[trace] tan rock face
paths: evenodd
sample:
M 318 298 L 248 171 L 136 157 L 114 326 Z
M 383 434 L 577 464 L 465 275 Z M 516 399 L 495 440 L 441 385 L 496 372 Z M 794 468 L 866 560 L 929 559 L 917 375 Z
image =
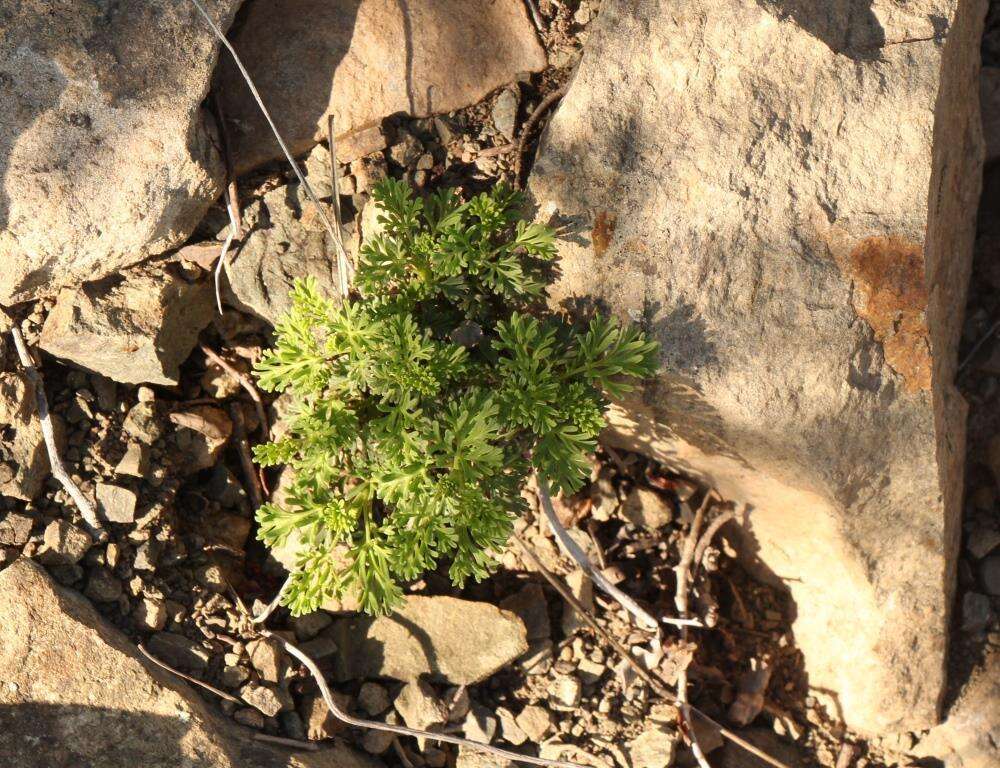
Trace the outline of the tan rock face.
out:
M 913 753 L 917 758 L 931 758 L 946 768 L 991 768 L 1000 764 L 1000 654 L 994 648 L 976 668 L 942 724 L 930 730 L 914 748 Z
M 0 461 L 5 465 L 0 476 L 0 494 L 31 501 L 37 495 L 50 472 L 50 467 L 37 414 L 33 387 L 22 374 L 13 372 L 0 373 L 0 429 L 4 430 L 6 440 L 0 441 Z M 53 423 L 58 443 L 62 442 L 63 430 L 61 420 L 54 418 Z
M 125 636 L 105 622 L 82 597 L 57 586 L 40 566 L 22 558 L 0 573 L 0 613 L 5 619 L 0 634 L 0 768 L 51 768 L 55 766 L 97 765 L 188 766 L 192 768 L 375 768 L 380 764 L 342 747 L 297 756 L 254 742 L 234 726 L 217 717 L 187 685 L 145 661 Z
M 977 0 L 921 0 L 904 6 L 884 0 L 863 4 L 727 0 L 719 7 L 679 2 L 606 0 L 572 84 L 547 132 L 530 183 L 541 213 L 568 227 L 554 301 L 578 309 L 601 307 L 643 323 L 662 345 L 662 373 L 614 414 L 614 439 L 711 480 L 725 495 L 751 504 L 746 551 L 762 575 L 785 583 L 796 601 L 795 641 L 805 655 L 810 685 L 834 691 L 847 723 L 866 732 L 924 728 L 936 721 L 942 686 L 961 487 L 965 405 L 951 384 L 972 245 L 982 149 L 977 107 L 978 49 L 984 6 Z
M 190 0 L 169 0 L 152 4 L 139 0 L 127 0 L 111 8 L 95 0 L 26 0 L 0 10 L 0 228 L 0 305 L 55 293 L 60 287 L 98 278 L 183 242 L 222 188 L 223 168 L 201 107 L 216 60 L 217 43 Z M 227 28 L 240 0 L 212 0 L 206 4 L 218 22 Z
M 266 0 L 247 3 L 233 40 L 292 153 L 303 153 L 326 135 L 328 115 L 334 114 L 338 136 L 357 131 L 400 111 L 419 117 L 448 111 L 475 103 L 491 91 L 513 80 L 520 71 L 539 71 L 547 62 L 521 0 L 288 0 L 277 4 Z M 227 58 L 221 65 L 215 86 L 230 125 L 237 167 L 242 172 L 281 156 L 280 150 L 235 67 Z
M 193 349 L 199 333 L 211 320 L 214 309 L 211 285 L 206 281 L 191 283 L 160 266 L 154 265 L 147 269 L 131 270 L 121 276 L 62 290 L 42 329 L 40 347 L 48 353 L 119 382 L 136 383 L 172 384 L 178 381 L 179 367 Z

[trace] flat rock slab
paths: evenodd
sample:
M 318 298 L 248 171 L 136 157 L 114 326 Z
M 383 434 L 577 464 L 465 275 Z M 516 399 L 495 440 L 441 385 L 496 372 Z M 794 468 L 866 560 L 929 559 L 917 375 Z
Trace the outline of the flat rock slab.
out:
M 286 0 L 280 3 L 256 0 L 247 4 L 232 39 L 292 153 L 304 153 L 327 133 L 327 115 L 334 114 L 337 136 L 351 134 L 400 111 L 417 117 L 446 112 L 476 103 L 494 89 L 513 81 L 519 72 L 540 71 L 547 62 L 522 0 Z M 214 86 L 230 127 L 237 169 L 240 173 L 282 156 L 280 150 L 233 63 L 226 58 L 221 64 Z
M 151 265 L 122 275 L 61 291 L 43 326 L 39 347 L 50 354 L 121 383 L 174 384 L 178 382 L 180 364 L 189 356 L 200 332 L 211 320 L 214 310 L 212 287 L 208 281 L 189 282 L 162 265 Z
M 52 294 L 61 287 L 99 278 L 184 242 L 221 189 L 225 169 L 213 142 L 215 129 L 201 108 L 216 61 L 218 43 L 190 0 L 124 0 L 111 5 L 95 0 L 31 0 L 5 5 L 0 16 L 0 218 L 0 305 Z M 221 27 L 228 28 L 240 0 L 210 0 L 205 4 Z
M 560 245 L 562 274 L 552 300 L 577 311 L 604 309 L 642 324 L 661 344 L 661 373 L 613 414 L 615 441 L 707 478 L 725 497 L 750 503 L 747 554 L 762 576 L 787 585 L 796 604 L 794 640 L 805 656 L 810 685 L 834 692 L 847 723 L 862 731 L 917 730 L 936 723 L 944 671 L 961 499 L 965 404 L 952 384 L 973 241 L 983 148 L 977 104 L 979 48 L 985 5 L 981 0 L 936 0 L 815 3 L 733 0 L 712 4 L 682 0 L 604 0 L 574 79 L 543 139 L 530 184 L 542 218 L 552 218 L 568 233 Z
M 127 638 L 104 621 L 81 596 L 57 586 L 40 566 L 22 557 L 0 574 L 0 614 L 5 618 L 0 630 L 0 768 L 75 768 L 79 766 L 145 766 L 152 768 L 378 768 L 380 763 L 343 747 L 296 755 L 251 741 L 247 732 L 217 717 L 190 687 L 142 659 Z
M 389 616 L 376 617 L 358 616 L 338 620 L 324 633 L 334 640 L 340 651 L 334 659 L 334 675 L 341 681 L 380 677 L 411 681 L 423 675 L 454 684 L 471 684 L 481 681 L 517 658 L 527 650 L 526 628 L 519 618 L 490 604 L 445 597 L 409 596 L 402 607 Z

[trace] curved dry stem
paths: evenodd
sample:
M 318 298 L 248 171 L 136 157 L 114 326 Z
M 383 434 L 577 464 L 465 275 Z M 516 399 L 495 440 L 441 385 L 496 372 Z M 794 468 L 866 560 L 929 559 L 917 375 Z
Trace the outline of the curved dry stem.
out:
M 220 282 L 222 268 L 227 264 L 226 260 L 229 249 L 235 236 L 239 229 L 233 203 L 232 196 L 228 187 L 225 193 L 226 197 L 226 208 L 230 222 L 229 231 L 223 244 L 217 262 L 214 272 L 214 285 L 217 308 L 220 315 L 223 313 Z
M 584 570 L 595 585 L 623 606 L 635 619 L 638 624 L 660 635 L 660 626 L 656 619 L 644 609 L 632 598 L 617 587 L 593 566 L 586 554 L 572 538 L 557 517 L 551 499 L 547 480 L 542 476 L 536 474 L 539 500 L 544 513 L 562 550 Z
M 249 74 L 235 49 L 208 13 L 200 0 L 191 0 L 210 27 L 215 36 L 228 51 L 248 86 L 257 105 L 266 120 L 282 151 L 311 202 L 315 205 L 322 221 L 337 249 L 338 265 L 346 263 L 347 257 L 340 233 L 333 223 L 287 147 Z M 346 280 L 346 271 L 340 281 L 341 297 L 346 298 L 347 294 L 343 290 Z
M 44 383 L 17 325 L 13 323 L 11 332 L 18 355 L 26 376 L 32 385 L 34 392 L 41 430 L 49 461 L 52 474 L 72 498 L 85 522 L 95 533 L 102 534 L 103 529 L 93 506 L 67 472 L 60 458 L 44 388 Z
M 280 635 L 261 629 L 264 635 L 277 639 L 288 653 L 300 661 L 309 671 L 317 682 L 323 699 L 332 714 L 342 721 L 352 726 L 441 742 L 449 743 L 473 749 L 508 760 L 553 768 L 585 768 L 578 764 L 565 761 L 552 760 L 525 755 L 460 737 L 439 733 L 414 729 L 353 717 L 338 707 L 320 670 L 310 658 L 292 643 Z
M 271 601 L 259 615 L 251 617 L 251 623 L 256 625 L 261 624 L 267 620 L 270 616 L 280 605 L 281 601 L 291 584 L 292 577 L 290 574 L 283 583 L 274 599 Z

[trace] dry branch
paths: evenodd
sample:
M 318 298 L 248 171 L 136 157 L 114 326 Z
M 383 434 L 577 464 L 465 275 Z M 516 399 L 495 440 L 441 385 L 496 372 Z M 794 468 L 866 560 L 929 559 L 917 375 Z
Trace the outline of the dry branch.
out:
M 26 345 L 20 330 L 16 324 L 12 324 L 11 333 L 21 364 L 34 392 L 41 430 L 49 461 L 52 474 L 72 498 L 84 520 L 94 533 L 102 534 L 103 530 L 94 508 L 67 472 L 60 458 L 44 388 L 44 382 Z
M 138 650 L 148 659 L 156 665 L 169 672 L 191 683 L 201 687 L 222 698 L 233 703 L 240 704 L 245 704 L 242 700 L 207 683 L 184 673 L 176 669 L 154 656 L 141 643 L 137 645 Z
M 347 257 L 339 230 L 333 223 L 287 147 L 249 74 L 235 49 L 208 13 L 200 0 L 191 0 L 222 45 L 227 49 L 248 87 L 258 107 L 265 118 L 282 151 L 311 202 L 315 205 L 322 221 L 338 251 L 338 260 L 346 263 Z M 345 286 L 346 274 L 341 279 L 341 289 Z M 341 297 L 346 299 L 347 293 L 342 290 Z
M 515 160 L 514 175 L 515 185 L 519 188 L 523 188 L 522 179 L 523 161 L 527 146 L 528 139 L 535 126 L 547 110 L 567 92 L 567 86 L 563 86 L 548 94 L 539 104 L 525 122 L 520 133 Z

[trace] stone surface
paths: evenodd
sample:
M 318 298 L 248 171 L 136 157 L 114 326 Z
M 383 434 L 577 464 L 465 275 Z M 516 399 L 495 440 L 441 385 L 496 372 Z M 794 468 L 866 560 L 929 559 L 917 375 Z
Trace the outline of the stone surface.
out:
M 538 744 L 551 728 L 551 715 L 548 710 L 543 707 L 535 705 L 528 705 L 516 716 L 516 723 L 530 741 Z
M 715 485 L 724 497 L 751 504 L 745 553 L 761 575 L 787 585 L 797 606 L 794 632 L 812 685 L 834 691 L 848 724 L 865 732 L 919 729 L 936 722 L 942 686 L 961 498 L 965 405 L 952 384 L 972 246 L 983 149 L 978 114 L 979 43 L 985 6 L 981 0 L 807 4 L 774 0 L 727 0 L 720 6 L 677 2 L 605 0 L 570 88 L 544 135 L 529 186 L 542 216 L 567 228 L 553 302 L 581 311 L 597 307 L 640 321 L 661 344 L 661 372 L 612 414 L 611 442 L 648 452 Z
M 117 523 L 130 523 L 134 521 L 135 509 L 137 501 L 137 495 L 129 489 L 112 484 L 98 483 L 96 488 L 97 508 L 99 515 L 105 520 Z
M 415 680 L 403 686 L 394 703 L 396 709 L 408 727 L 419 730 L 427 730 L 446 722 L 448 718 L 447 709 L 435 693 L 430 684 L 423 680 Z
M 369 127 L 400 111 L 417 117 L 446 112 L 476 103 L 494 89 L 514 80 L 519 71 L 540 71 L 547 63 L 523 4 L 517 0 L 410 0 L 402 4 L 389 0 L 288 0 L 280 5 L 260 1 L 248 3 L 233 39 L 236 49 L 246 54 L 245 63 L 293 154 L 304 152 L 327 135 L 327 115 L 334 114 L 338 138 Z M 233 64 L 224 59 L 216 79 L 216 91 L 229 122 L 239 173 L 279 157 L 280 151 Z
M 627 744 L 627 751 L 631 768 L 667 768 L 673 763 L 676 750 L 676 734 L 659 728 L 648 728 Z
M 252 741 L 246 733 L 216 717 L 212 707 L 183 682 L 143 659 L 129 639 L 102 619 L 84 599 L 55 585 L 42 568 L 23 557 L 0 573 L 0 615 L 4 616 L 0 641 L 0 768 L 53 768 L 57 766 L 183 766 L 203 768 L 377 768 L 379 764 L 342 746 L 313 753 L 292 753 Z
M 170 665 L 187 671 L 203 671 L 206 667 L 209 660 L 209 654 L 203 647 L 184 636 L 173 632 L 158 632 L 149 639 L 148 648 L 153 655 Z
M 942 765 L 946 768 L 993 768 L 1000 764 L 1000 653 L 994 648 L 974 671 L 943 723 L 930 730 L 911 751 L 917 758 L 930 758 L 936 761 L 928 764 Z
M 655 529 L 667 524 L 673 519 L 673 510 L 668 501 L 659 494 L 651 489 L 642 487 L 635 487 L 628 495 L 623 502 L 621 511 L 623 516 L 634 525 L 649 529 Z
M 39 423 L 32 385 L 19 372 L 0 373 L 0 427 L 5 437 L 0 443 L 0 460 L 10 469 L 0 479 L 0 494 L 30 501 L 37 496 L 50 472 L 50 467 Z M 63 434 L 62 421 L 57 417 L 52 418 L 58 442 L 61 447 Z
M 128 475 L 134 477 L 144 477 L 149 467 L 149 449 L 148 445 L 140 443 L 130 443 L 127 447 L 126 451 L 122 458 L 116 466 L 114 471 L 118 475 Z
M 46 547 L 45 558 L 46 562 L 52 564 L 73 564 L 78 562 L 86 553 L 92 545 L 92 538 L 87 532 L 64 520 L 53 520 L 46 528 L 43 535 L 43 541 Z
M 387 677 L 407 681 L 414 680 L 423 674 L 456 684 L 470 684 L 481 681 L 521 655 L 527 648 L 525 627 L 518 617 L 488 604 L 440 596 L 430 597 L 410 596 L 399 610 L 389 616 L 377 617 L 357 616 L 336 620 L 328 632 L 341 650 L 334 660 L 334 675 L 340 681 L 373 677 Z
M 548 614 L 548 608 L 544 592 L 540 585 L 533 583 L 528 583 L 518 592 L 504 599 L 500 604 L 501 609 L 514 613 L 524 622 L 529 643 L 536 640 L 551 637 L 551 627 Z
M 205 281 L 190 283 L 161 266 L 151 266 L 100 281 L 62 290 L 43 327 L 39 346 L 49 354 L 122 383 L 176 384 L 178 380 L 179 367 L 193 349 L 199 333 L 211 320 L 214 311 L 211 284 Z
M 113 6 L 91 0 L 83 2 L 31 0 L 3 7 L 0 20 L 0 178 L 0 305 L 52 294 L 61 287 L 96 279 L 184 242 L 221 189 L 225 170 L 215 146 L 215 129 L 201 107 L 216 60 L 218 44 L 192 2 L 169 0 L 152 5 L 141 0 L 126 0 Z M 206 4 L 214 18 L 226 29 L 240 3 L 236 0 L 214 0 Z
M 221 408 L 207 405 L 199 405 L 180 411 L 170 412 L 169 419 L 176 427 L 175 441 L 180 450 L 181 460 L 177 462 L 179 471 L 185 474 L 190 474 L 213 466 L 219 453 L 230 438 L 233 427 L 231 419 Z
M 0 545 L 7 546 L 21 546 L 28 541 L 34 522 L 32 518 L 26 515 L 15 512 L 7 512 L 0 522 Z
M 227 301 L 238 308 L 251 312 L 273 324 L 291 306 L 290 291 L 296 278 L 315 277 L 322 291 L 332 297 L 337 295 L 336 260 L 335 248 L 315 208 L 297 184 L 274 188 L 249 204 L 244 218 L 253 227 L 240 248 L 231 256 L 225 270 L 228 288 Z

